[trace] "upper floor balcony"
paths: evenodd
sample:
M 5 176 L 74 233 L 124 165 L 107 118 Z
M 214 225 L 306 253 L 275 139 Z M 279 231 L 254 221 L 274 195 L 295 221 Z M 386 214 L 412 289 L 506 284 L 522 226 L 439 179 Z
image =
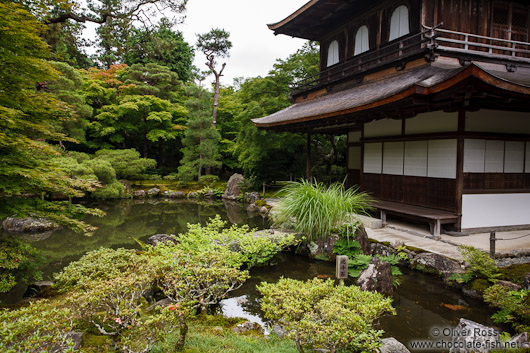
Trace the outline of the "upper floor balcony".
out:
M 434 60 L 440 55 L 457 58 L 463 66 L 466 62 L 475 61 L 488 62 L 506 65 L 507 71 L 514 71 L 518 65 L 530 66 L 530 43 L 446 30 L 440 26 L 430 27 L 423 26 L 423 31 L 400 38 L 380 48 L 349 58 L 322 71 L 318 74 L 296 82 L 292 87 L 292 97 L 297 97 L 319 89 L 328 88 L 344 82 L 360 80 L 368 73 L 380 70 L 386 67 L 394 66 L 398 69 L 402 69 L 407 61 L 425 56 L 427 60 Z

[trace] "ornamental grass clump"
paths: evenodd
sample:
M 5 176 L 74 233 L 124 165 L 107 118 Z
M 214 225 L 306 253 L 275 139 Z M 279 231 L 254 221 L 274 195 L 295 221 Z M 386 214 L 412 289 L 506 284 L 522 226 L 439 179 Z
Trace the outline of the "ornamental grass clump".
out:
M 331 232 L 342 224 L 350 220 L 351 214 L 365 213 L 369 210 L 372 199 L 368 194 L 361 192 L 356 188 L 345 189 L 343 183 L 335 183 L 328 186 L 314 181 L 302 180 L 298 182 L 292 182 L 282 189 L 280 204 L 274 209 L 273 218 L 275 226 L 291 227 L 298 232 L 304 233 L 309 241 L 324 239 L 331 235 Z

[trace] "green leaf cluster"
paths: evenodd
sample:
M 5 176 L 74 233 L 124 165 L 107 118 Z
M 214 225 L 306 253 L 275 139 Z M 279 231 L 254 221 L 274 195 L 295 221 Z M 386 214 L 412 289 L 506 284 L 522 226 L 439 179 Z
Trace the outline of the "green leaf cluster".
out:
M 519 332 L 526 332 L 530 330 L 530 297 L 529 292 L 524 290 L 514 291 L 507 288 L 499 284 L 496 284 L 484 290 L 484 300 L 491 305 L 501 310 L 492 315 L 492 319 L 497 323 L 507 323 L 511 325 Z
M 396 314 L 391 304 L 391 300 L 378 293 L 363 291 L 355 286 L 335 286 L 332 280 L 324 281 L 316 278 L 305 282 L 283 278 L 276 283 L 262 283 L 257 287 L 263 296 L 261 307 L 267 318 L 277 321 L 284 326 L 290 338 L 294 340 L 300 352 L 304 352 L 303 348 L 318 349 L 323 349 L 333 352 L 345 350 L 358 352 L 363 351 L 374 351 L 379 345 L 379 340 L 383 332 L 372 327 L 373 323 L 384 313 Z

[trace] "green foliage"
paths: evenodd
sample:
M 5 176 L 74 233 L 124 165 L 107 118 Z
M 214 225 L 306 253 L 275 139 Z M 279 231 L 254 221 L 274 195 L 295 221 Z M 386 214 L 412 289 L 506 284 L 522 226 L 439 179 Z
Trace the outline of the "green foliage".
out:
M 502 275 L 502 279 L 510 281 L 523 286 L 525 274 L 530 273 L 530 262 L 525 264 L 517 264 L 505 267 L 498 268 Z
M 357 255 L 362 253 L 361 247 L 358 241 L 352 240 L 345 238 L 341 237 L 335 242 L 333 252 L 336 254 L 349 256 L 347 257 L 352 258 Z
M 105 185 L 91 193 L 91 196 L 97 199 L 119 199 L 125 197 L 125 187 L 119 181 L 115 180 L 111 183 Z
M 74 342 L 67 336 L 73 327 L 71 318 L 73 314 L 71 310 L 67 308 L 59 307 L 45 300 L 41 300 L 36 302 L 30 302 L 28 306 L 14 310 L 0 309 L 0 316 L 0 351 L 7 353 L 36 353 L 51 352 L 73 352 Z
M 372 328 L 373 322 L 385 312 L 396 314 L 392 307 L 390 298 L 385 298 L 379 293 L 363 291 L 355 286 L 335 286 L 331 280 L 324 281 L 319 279 L 315 279 L 304 282 L 296 280 L 282 278 L 277 283 L 273 284 L 263 282 L 257 287 L 263 296 L 261 307 L 267 318 L 281 322 L 285 327 L 289 337 L 295 341 L 300 352 L 306 347 L 313 349 L 324 349 L 334 351 L 346 350 L 353 351 L 373 351 L 379 346 L 379 339 L 383 332 Z
M 103 184 L 109 184 L 113 183 L 116 179 L 116 173 L 113 167 L 109 161 L 102 159 L 93 159 L 82 163 L 91 168 L 94 173 Z
M 74 116 L 72 108 L 49 92 L 35 89 L 37 83 L 53 79 L 57 73 L 49 63 L 42 59 L 48 55 L 46 45 L 39 36 L 42 32 L 43 28 L 29 12 L 21 7 L 12 3 L 0 3 L 0 26 L 2 30 L 0 42 L 0 117 L 0 217 L 17 215 L 21 217 L 31 215 L 50 218 L 59 223 L 81 231 L 89 232 L 93 229 L 85 223 L 74 218 L 78 213 L 97 213 L 79 206 L 75 207 L 76 214 L 67 212 L 75 209 L 47 201 L 30 200 L 18 197 L 24 195 L 61 194 L 73 197 L 83 196 L 85 191 L 93 190 L 96 185 L 92 182 L 72 178 L 54 164 L 50 157 L 59 154 L 50 144 L 59 141 L 76 142 L 58 131 L 61 130 L 58 122 L 71 120 Z
M 524 332 L 530 330 L 530 297 L 529 292 L 524 290 L 512 291 L 501 285 L 496 284 L 484 290 L 484 300 L 491 305 L 500 309 L 500 310 L 492 316 L 493 320 L 498 323 L 506 323 L 510 324 L 519 332 Z
M 200 177 L 200 183 L 203 184 L 210 186 L 215 183 L 219 181 L 219 177 L 215 175 L 207 174 L 209 175 L 204 175 Z
M 44 259 L 39 255 L 38 251 L 27 243 L 14 237 L 2 236 L 0 239 L 0 292 L 7 292 L 16 285 L 17 281 L 22 281 L 27 282 L 41 279 L 43 274 L 38 270 L 43 264 Z
M 458 249 L 464 258 L 468 265 L 466 272 L 462 275 L 453 274 L 449 279 L 455 280 L 460 283 L 465 283 L 474 278 L 480 278 L 495 281 L 500 275 L 499 270 L 494 261 L 489 255 L 471 246 L 460 245 Z
M 285 248 L 297 243 L 293 234 L 264 234 L 261 236 L 254 235 L 255 230 L 250 230 L 247 225 L 239 226 L 234 225 L 226 229 L 226 222 L 222 221 L 218 215 L 212 219 L 204 226 L 197 224 L 188 225 L 188 233 L 178 235 L 179 247 L 185 251 L 194 253 L 206 251 L 213 251 L 222 252 L 227 260 L 231 262 L 233 266 L 238 267 L 244 264 L 250 267 L 256 265 L 263 265 L 268 263 L 272 257 Z
M 184 133 L 184 137 L 182 141 L 184 147 L 182 151 L 184 155 L 181 161 L 181 165 L 178 169 L 178 176 L 179 180 L 188 181 L 195 180 L 199 181 L 204 169 L 221 167 L 220 156 L 218 150 L 218 143 L 220 139 L 219 133 L 212 125 L 212 121 L 209 104 L 209 98 L 207 94 L 199 88 L 189 87 L 188 92 L 189 99 L 186 102 L 186 108 L 190 111 L 186 125 L 187 129 Z
M 145 158 L 140 158 L 140 153 L 133 149 L 112 150 L 104 149 L 105 150 L 100 150 L 95 153 L 96 158 L 108 161 L 115 170 L 117 179 L 139 179 L 139 176 L 147 170 L 156 167 L 156 160 Z
M 307 235 L 308 241 L 312 241 L 318 239 L 324 239 L 331 235 L 331 231 L 350 219 L 353 213 L 363 213 L 368 210 L 371 199 L 367 194 L 359 192 L 357 189 L 351 189 L 345 190 L 343 184 L 334 184 L 327 186 L 321 183 L 313 182 L 303 180 L 299 182 L 290 183 L 282 189 L 280 202 L 273 215 L 274 225 L 281 225 L 288 222 L 292 224 L 294 229 Z
M 168 67 L 173 72 L 177 73 L 180 80 L 187 81 L 191 78 L 191 68 L 194 55 L 193 50 L 189 44 L 185 42 L 182 33 L 171 29 L 171 25 L 167 19 L 161 18 L 159 25 L 152 30 L 133 29 L 128 39 L 127 45 L 128 49 L 125 53 L 125 63 L 129 65 L 154 63 Z

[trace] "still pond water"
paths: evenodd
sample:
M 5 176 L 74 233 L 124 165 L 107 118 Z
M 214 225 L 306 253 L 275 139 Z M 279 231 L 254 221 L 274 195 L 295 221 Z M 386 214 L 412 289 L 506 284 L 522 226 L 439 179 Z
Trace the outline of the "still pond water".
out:
M 86 237 L 62 228 L 46 235 L 33 238 L 27 237 L 46 259 L 46 264 L 43 269 L 45 279 L 51 279 L 53 273 L 59 271 L 70 262 L 78 259 L 86 252 L 103 247 L 120 248 L 140 248 L 136 240 L 145 241 L 149 236 L 160 233 L 177 234 L 185 232 L 188 223 L 204 223 L 217 214 L 230 223 L 248 224 L 253 228 L 265 229 L 269 226 L 268 221 L 257 214 L 248 214 L 240 203 L 175 201 L 171 200 L 126 200 L 117 202 L 105 202 L 88 206 L 102 208 L 107 213 L 104 218 L 87 217 L 88 222 L 99 228 L 92 237 Z M 462 297 L 460 293 L 445 285 L 438 279 L 413 271 L 405 271 L 401 285 L 395 290 L 393 303 L 398 315 L 382 317 L 378 326 L 385 331 L 385 336 L 392 336 L 403 342 L 407 342 L 412 339 L 428 339 L 431 327 L 442 327 L 455 326 L 462 317 L 487 325 L 494 326 L 489 317 L 493 312 L 483 303 Z M 259 308 L 259 295 L 256 290 L 256 285 L 263 281 L 277 281 L 281 276 L 303 280 L 319 276 L 333 276 L 335 269 L 335 264 L 312 260 L 289 253 L 283 253 L 276 258 L 272 266 L 252 269 L 250 278 L 243 287 L 232 293 L 232 298 L 224 300 L 221 304 L 222 312 L 228 316 L 245 317 L 255 322 L 266 323 Z M 20 285 L 7 295 L 0 296 L 0 301 L 4 303 L 12 303 L 21 299 L 26 289 L 26 285 Z

